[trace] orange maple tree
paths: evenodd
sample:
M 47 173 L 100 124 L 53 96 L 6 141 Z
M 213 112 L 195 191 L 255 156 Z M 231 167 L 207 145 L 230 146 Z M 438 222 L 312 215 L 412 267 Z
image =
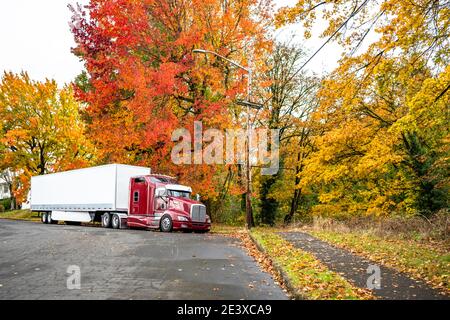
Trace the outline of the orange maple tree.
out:
M 178 128 L 185 128 L 192 131 L 194 121 L 202 121 L 204 127 L 222 128 L 233 125 L 239 111 L 233 102 L 236 96 L 244 92 L 246 85 L 242 72 L 212 56 L 196 56 L 191 53 L 194 48 L 208 49 L 219 53 L 244 65 L 248 64 L 247 58 L 251 56 L 257 69 L 259 59 L 271 46 L 268 31 L 271 14 L 270 0 L 242 0 L 238 1 L 202 0 L 157 1 L 151 0 L 136 1 L 122 0 L 91 0 L 88 6 L 72 7 L 72 29 L 77 45 L 72 51 L 85 62 L 86 71 L 75 80 L 76 96 L 87 104 L 86 117 L 91 137 L 100 151 L 102 162 L 118 162 L 150 166 L 155 171 L 175 175 L 182 181 L 191 184 L 195 189 L 210 197 L 218 195 L 214 188 L 215 172 L 226 169 L 219 166 L 199 165 L 174 165 L 169 157 L 174 144 L 171 140 L 172 132 Z

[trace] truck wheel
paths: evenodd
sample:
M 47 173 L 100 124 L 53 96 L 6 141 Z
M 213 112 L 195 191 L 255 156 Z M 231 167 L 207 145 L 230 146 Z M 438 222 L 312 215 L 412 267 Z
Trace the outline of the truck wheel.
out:
M 45 224 L 47 224 L 47 213 L 45 212 L 41 214 L 41 222 Z
M 111 224 L 112 224 L 112 228 L 117 229 L 121 228 L 120 227 L 120 218 L 117 214 L 113 214 L 115 215 L 112 215 L 112 219 Z
M 102 227 L 106 228 L 110 228 L 111 226 L 111 215 L 108 213 L 106 213 L 102 215 Z
M 160 230 L 163 232 L 171 232 L 173 226 L 171 217 L 168 215 L 166 215 L 162 217 L 160 223 Z

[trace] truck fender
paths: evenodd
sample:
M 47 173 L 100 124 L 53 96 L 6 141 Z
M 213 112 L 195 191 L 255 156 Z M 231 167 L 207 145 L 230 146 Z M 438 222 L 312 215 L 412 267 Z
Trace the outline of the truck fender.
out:
M 163 212 L 165 213 L 161 216 L 161 219 L 163 215 L 168 215 L 170 216 L 172 220 L 177 220 L 177 216 L 180 215 L 185 215 L 186 213 L 182 211 L 174 209 L 170 209 Z

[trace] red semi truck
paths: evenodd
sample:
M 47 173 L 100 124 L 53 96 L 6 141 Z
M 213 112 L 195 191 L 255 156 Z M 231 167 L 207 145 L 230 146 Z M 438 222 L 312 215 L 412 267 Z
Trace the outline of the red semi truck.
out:
M 41 212 L 41 219 L 43 223 L 56 223 L 61 220 L 69 224 L 78 224 L 99 221 L 103 227 L 116 229 L 131 227 L 147 229 L 159 229 L 164 232 L 179 230 L 199 232 L 209 232 L 211 225 L 210 217 L 206 214 L 206 206 L 198 201 L 191 199 L 192 188 L 180 184 L 172 177 L 151 173 L 150 168 L 115 164 L 100 166 L 32 177 L 31 182 L 30 203 L 31 211 Z

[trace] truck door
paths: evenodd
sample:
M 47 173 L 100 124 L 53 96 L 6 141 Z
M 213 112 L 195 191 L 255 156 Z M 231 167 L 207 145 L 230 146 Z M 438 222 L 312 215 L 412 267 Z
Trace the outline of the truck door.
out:
M 167 190 L 164 188 L 157 188 L 155 191 L 154 201 L 154 205 L 155 215 L 161 215 L 167 208 L 167 200 L 166 198 L 167 194 Z
M 148 215 L 147 209 L 148 201 L 148 186 L 146 181 L 144 177 L 132 178 L 130 201 L 130 215 Z

